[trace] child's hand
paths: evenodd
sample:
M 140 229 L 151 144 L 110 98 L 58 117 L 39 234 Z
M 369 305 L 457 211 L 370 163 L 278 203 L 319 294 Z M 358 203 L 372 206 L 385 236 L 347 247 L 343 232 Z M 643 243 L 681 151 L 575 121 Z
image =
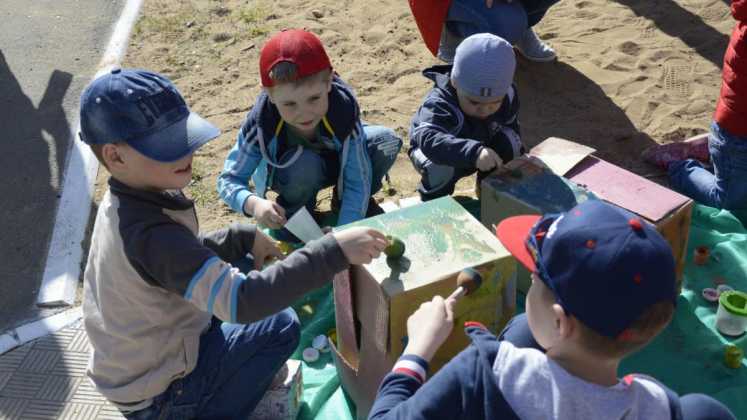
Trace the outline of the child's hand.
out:
M 261 198 L 256 196 L 253 196 L 246 200 L 245 208 L 245 212 L 254 216 L 258 223 L 273 229 L 280 229 L 286 223 L 285 210 L 279 205 L 273 201 Z
M 346 257 L 351 265 L 367 264 L 379 256 L 389 243 L 384 234 L 374 229 L 362 227 L 354 227 L 356 228 L 347 229 L 343 231 L 332 233 Z
M 421 357 L 429 362 L 438 349 L 450 334 L 453 327 L 453 311 L 455 303 L 455 299 L 449 299 L 445 300 L 440 296 L 435 296 L 432 300 L 424 303 L 407 319 L 408 343 L 403 354 L 413 354 Z
M 478 156 L 476 163 L 477 169 L 482 172 L 487 172 L 493 169 L 502 165 L 502 159 L 497 155 L 495 151 L 488 147 L 482 147 Z
M 253 246 L 251 252 L 254 259 L 254 265 L 256 270 L 261 270 L 266 263 L 273 259 L 282 259 L 284 255 L 275 241 L 274 241 L 257 228 Z

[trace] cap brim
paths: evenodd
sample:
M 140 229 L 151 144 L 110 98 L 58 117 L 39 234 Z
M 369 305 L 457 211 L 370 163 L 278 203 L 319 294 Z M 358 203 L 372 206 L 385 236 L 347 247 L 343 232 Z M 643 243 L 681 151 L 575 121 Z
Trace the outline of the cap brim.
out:
M 204 144 L 220 135 L 220 130 L 215 126 L 195 113 L 191 112 L 187 117 L 167 127 L 142 138 L 128 141 L 128 144 L 147 157 L 162 162 L 170 162 L 175 161 L 195 151 Z
M 537 215 L 524 215 L 520 216 L 516 216 L 505 219 L 499 223 L 496 229 L 496 234 L 498 238 L 507 250 L 523 265 L 531 272 L 536 272 L 536 265 L 533 257 L 526 246 L 526 240 L 532 229 L 541 216 Z

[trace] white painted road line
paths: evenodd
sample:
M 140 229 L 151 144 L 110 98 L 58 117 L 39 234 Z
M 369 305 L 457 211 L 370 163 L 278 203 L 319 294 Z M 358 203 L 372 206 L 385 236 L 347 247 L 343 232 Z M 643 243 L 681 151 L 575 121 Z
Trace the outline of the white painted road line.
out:
M 76 117 L 72 139 L 64 174 L 64 182 L 45 268 L 36 305 L 44 306 L 72 305 L 75 300 L 75 294 L 80 272 L 80 265 L 84 250 L 82 246 L 90 213 L 94 184 L 98 168 L 98 161 L 87 146 L 77 139 L 80 124 Z M 128 0 L 119 19 L 115 25 L 108 45 L 97 70 L 96 76 L 108 71 L 119 64 L 126 51 L 130 34 L 138 16 L 143 0 Z

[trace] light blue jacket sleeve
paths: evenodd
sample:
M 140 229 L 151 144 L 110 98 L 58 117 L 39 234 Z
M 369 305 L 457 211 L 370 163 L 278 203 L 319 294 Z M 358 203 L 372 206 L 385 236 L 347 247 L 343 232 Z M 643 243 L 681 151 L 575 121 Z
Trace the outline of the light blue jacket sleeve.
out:
M 364 218 L 371 194 L 371 186 L 372 168 L 366 145 L 367 141 L 362 125 L 358 122 L 354 131 L 345 142 L 343 152 L 343 190 L 338 225 L 344 225 Z
M 220 196 L 234 211 L 244 214 L 243 205 L 247 198 L 254 194 L 248 187 L 248 181 L 257 168 L 263 158 L 257 140 L 257 126 L 254 125 L 247 130 L 240 130 L 237 137 L 237 141 L 229 153 L 225 161 L 223 170 L 219 176 L 217 182 L 217 188 Z

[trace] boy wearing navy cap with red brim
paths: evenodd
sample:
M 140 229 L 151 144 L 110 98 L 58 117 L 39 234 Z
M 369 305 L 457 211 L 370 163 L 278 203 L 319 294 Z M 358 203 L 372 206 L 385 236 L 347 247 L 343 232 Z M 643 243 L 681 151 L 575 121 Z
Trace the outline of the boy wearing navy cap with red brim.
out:
M 401 419 L 450 418 L 454 419 L 543 418 L 566 419 L 730 419 L 734 416 L 722 405 L 706 395 L 694 394 L 680 397 L 651 377 L 635 374 L 618 379 L 617 372 L 621 359 L 649 343 L 671 320 L 677 296 L 673 258 L 668 244 L 654 228 L 634 214 L 597 200 L 590 200 L 563 214 L 512 217 L 500 222 L 496 234 L 509 251 L 532 272 L 532 283 L 527 296 L 525 317 L 515 317 L 504 332 L 506 338 L 527 325 L 538 348 L 522 348 L 507 340 L 502 341 L 480 326 L 469 325 L 466 330 L 473 343 L 423 385 L 428 362 L 452 328 L 454 302 L 437 297 L 422 306 L 408 321 L 409 342 L 403 356 L 383 382 L 369 419 Z
M 388 244 L 383 234 L 367 228 L 326 235 L 260 272 L 267 258 L 282 256 L 275 243 L 253 226 L 242 224 L 200 235 L 194 204 L 180 191 L 191 181 L 193 153 L 220 133 L 215 126 L 189 110 L 178 90 L 165 76 L 143 70 L 116 69 L 94 80 L 81 96 L 81 137 L 111 174 L 108 190 L 99 204 L 84 279 L 83 317 L 92 350 L 87 373 L 99 392 L 131 419 L 181 419 L 248 418 L 277 372 L 297 347 L 300 334 L 299 320 L 289 305 L 307 292 L 327 284 L 335 274 L 351 265 L 369 262 Z

